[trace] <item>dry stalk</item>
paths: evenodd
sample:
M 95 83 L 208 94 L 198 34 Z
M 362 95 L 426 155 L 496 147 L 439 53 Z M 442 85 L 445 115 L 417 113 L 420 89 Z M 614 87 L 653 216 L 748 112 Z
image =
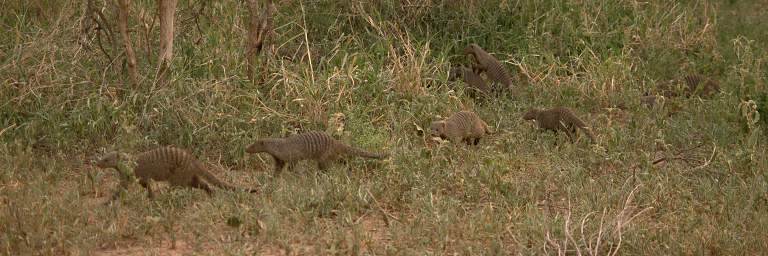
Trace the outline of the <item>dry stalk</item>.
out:
M 310 69 L 310 75 L 313 86 L 315 84 L 314 71 L 311 52 L 309 46 L 308 32 L 303 1 L 300 1 L 300 5 L 302 14 L 302 27 L 304 35 L 304 41 L 306 48 L 308 61 Z

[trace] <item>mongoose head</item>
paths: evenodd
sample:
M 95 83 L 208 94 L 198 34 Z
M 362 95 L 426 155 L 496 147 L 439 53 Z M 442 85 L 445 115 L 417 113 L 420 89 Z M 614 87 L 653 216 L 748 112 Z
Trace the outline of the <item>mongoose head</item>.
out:
M 245 151 L 248 153 L 252 154 L 256 153 L 265 152 L 266 148 L 265 147 L 265 141 L 263 140 L 257 140 L 257 141 L 248 146 Z
M 96 161 L 95 165 L 100 168 L 104 169 L 109 168 L 117 168 L 121 155 L 118 151 L 113 151 L 106 154 L 98 160 Z
M 652 107 L 656 104 L 657 98 L 657 96 L 655 95 L 647 95 L 648 94 L 646 91 L 646 95 L 644 95 L 640 97 L 640 101 L 642 105 L 646 105 L 647 106 Z
M 707 95 L 708 94 L 715 94 L 720 92 L 720 86 L 718 82 L 714 80 L 708 80 L 705 84 L 703 92 L 703 94 Z
M 534 120 L 537 118 L 538 114 L 541 110 L 536 108 L 535 108 L 528 110 L 523 116 L 523 120 Z
M 449 73 L 448 81 L 455 81 L 460 77 L 462 76 L 464 66 L 456 66 L 454 67 L 452 67 Z
M 436 137 L 440 137 L 444 139 L 446 138 L 446 132 L 445 134 L 446 126 L 446 122 L 443 120 L 439 121 L 436 121 L 432 122 L 430 128 L 430 132 L 431 136 Z
M 471 54 L 475 53 L 476 50 L 480 48 L 477 44 L 473 43 L 472 43 L 465 47 L 464 52 L 466 54 Z

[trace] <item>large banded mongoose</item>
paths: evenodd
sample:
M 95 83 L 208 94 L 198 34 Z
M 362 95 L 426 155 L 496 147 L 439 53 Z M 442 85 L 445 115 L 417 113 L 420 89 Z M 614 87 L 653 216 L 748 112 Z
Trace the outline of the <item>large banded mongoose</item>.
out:
M 467 46 L 464 50 L 464 54 L 469 54 L 473 56 L 475 61 L 473 68 L 476 74 L 479 74 L 485 71 L 488 78 L 511 89 L 512 80 L 511 77 L 500 61 L 488 53 L 476 44 L 472 43 Z
M 595 142 L 595 138 L 593 134 L 583 121 L 577 117 L 571 109 L 564 107 L 556 107 L 545 110 L 534 108 L 526 112 L 523 117 L 524 120 L 534 120 L 537 125 L 540 129 L 548 130 L 556 132 L 559 131 L 564 131 L 572 142 L 577 128 L 581 129 L 591 140 L 593 142 Z
M 163 147 L 148 151 L 137 155 L 133 158 L 127 154 L 114 151 L 107 154 L 97 161 L 95 165 L 100 168 L 105 169 L 114 168 L 124 176 L 121 185 L 125 190 L 130 181 L 130 166 L 134 166 L 133 173 L 143 187 L 147 189 L 149 198 L 154 198 L 154 194 L 150 185 L 150 181 L 167 181 L 170 185 L 175 186 L 198 188 L 205 191 L 210 195 L 212 191 L 205 181 L 216 187 L 231 190 L 238 190 L 239 189 L 220 180 L 210 173 L 203 163 L 185 151 L 174 147 Z M 256 189 L 246 189 L 247 192 L 255 193 Z M 119 190 L 113 198 L 119 197 Z
M 329 164 L 343 155 L 351 155 L 368 158 L 381 159 L 389 155 L 385 153 L 374 153 L 350 146 L 342 142 L 335 139 L 326 133 L 317 131 L 312 131 L 293 135 L 285 138 L 263 138 L 257 140 L 246 148 L 246 152 L 252 154 L 264 152 L 270 154 L 273 158 L 275 162 L 275 174 L 279 174 L 287 163 L 291 163 L 303 160 L 312 160 L 316 161 L 319 169 L 323 170 L 327 169 Z
M 488 126 L 476 113 L 469 111 L 460 111 L 453 114 L 446 119 L 432 122 L 430 126 L 431 136 L 440 137 L 443 139 L 447 139 L 455 143 L 459 141 L 465 142 L 469 145 L 477 145 L 483 136 L 492 132 Z
M 473 97 L 480 96 L 486 96 L 490 95 L 491 91 L 489 87 L 486 83 L 482 76 L 478 74 L 473 72 L 472 69 L 462 66 L 457 66 L 452 69 L 448 80 L 455 81 L 460 75 L 463 80 L 468 86 L 469 95 Z

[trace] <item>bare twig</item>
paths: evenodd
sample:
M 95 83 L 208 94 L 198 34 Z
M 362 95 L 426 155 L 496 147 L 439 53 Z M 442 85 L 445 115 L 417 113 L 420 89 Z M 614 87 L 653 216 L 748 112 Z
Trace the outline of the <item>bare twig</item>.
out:
M 199 44 L 203 37 L 203 32 L 200 25 L 200 17 L 204 12 L 208 2 L 204 0 L 200 6 L 200 8 L 195 12 L 194 19 L 195 26 L 198 33 L 198 37 L 195 43 Z
M 310 75 L 313 86 L 315 84 L 314 71 L 311 52 L 309 47 L 308 30 L 305 15 L 306 17 L 304 8 L 303 1 L 300 1 L 300 5 L 302 14 L 302 27 L 304 34 L 304 41 L 306 48 L 309 66 L 310 68 Z
M 115 44 L 112 38 L 112 32 L 110 27 L 101 10 L 96 8 L 94 0 L 87 0 L 83 18 L 81 21 L 81 36 L 85 42 L 93 30 L 95 33 L 95 38 L 98 44 L 100 51 L 106 56 L 109 61 L 112 61 L 112 58 L 108 51 L 107 52 L 103 45 L 102 34 L 106 36 L 111 44 Z M 88 44 L 80 43 L 89 50 Z
M 695 167 L 689 170 L 690 171 L 698 170 L 704 168 L 710 164 L 714 158 L 715 156 L 717 147 L 716 147 L 713 142 L 713 149 L 709 159 L 706 159 L 702 165 Z
M 677 152 L 671 157 L 663 156 L 665 157 L 660 157 L 656 159 L 651 162 L 651 165 L 655 165 L 674 160 L 681 160 L 690 165 L 692 161 L 702 162 L 700 160 L 689 158 L 691 157 L 683 157 L 682 155 L 691 151 L 698 148 L 702 147 L 705 143 L 700 143 L 696 145 L 695 146 L 684 149 Z M 629 169 L 636 169 L 640 167 L 639 163 L 634 165 Z
M 565 223 L 564 228 L 565 235 L 564 242 L 564 250 L 566 254 L 567 252 L 568 244 L 568 240 L 572 242 L 576 251 L 577 255 L 580 256 L 582 255 L 582 253 L 577 242 L 575 240 L 570 230 L 571 214 L 571 209 L 572 209 L 570 197 L 569 195 L 568 202 L 568 209 L 566 215 Z

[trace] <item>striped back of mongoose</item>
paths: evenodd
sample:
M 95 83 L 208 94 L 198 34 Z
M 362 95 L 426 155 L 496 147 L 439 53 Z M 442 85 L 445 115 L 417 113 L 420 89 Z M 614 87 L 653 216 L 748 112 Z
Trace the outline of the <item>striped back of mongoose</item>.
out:
M 165 181 L 174 186 L 189 187 L 202 189 L 211 195 L 212 191 L 205 182 L 207 182 L 216 187 L 229 190 L 237 190 L 237 188 L 220 180 L 211 174 L 207 169 L 204 164 L 184 150 L 172 147 L 163 147 L 144 152 L 135 156 L 135 167 L 133 170 L 134 175 L 139 179 L 140 184 L 148 190 L 148 197 L 154 197 L 153 193 L 149 185 L 150 181 Z M 131 161 L 120 154 L 113 151 L 97 162 L 97 166 L 103 168 L 118 168 L 121 161 Z M 257 191 L 249 188 L 247 191 L 252 193 Z
M 579 119 L 571 109 L 564 107 L 556 107 L 546 110 L 536 109 L 532 109 L 526 112 L 523 117 L 524 120 L 534 120 L 539 128 L 552 131 L 562 131 L 566 133 L 572 141 L 577 129 L 581 129 L 594 143 L 595 137 L 591 131 L 581 119 Z
M 720 88 L 718 83 L 714 80 L 705 78 L 700 75 L 696 74 L 689 74 L 683 78 L 686 88 L 686 95 L 688 96 L 696 94 L 706 97 L 718 92 Z
M 344 155 L 348 155 L 378 159 L 384 158 L 389 155 L 385 153 L 374 153 L 350 146 L 333 138 L 325 132 L 313 131 L 297 134 L 284 138 L 269 138 L 259 139 L 247 147 L 246 152 L 253 154 L 262 152 L 270 154 L 273 158 L 275 162 L 275 171 L 279 173 L 283 169 L 286 164 L 303 160 L 313 160 L 317 162 L 319 169 L 323 170 L 327 168 L 330 163 Z
M 440 137 L 454 142 L 463 141 L 469 144 L 477 145 L 483 136 L 488 133 L 492 133 L 488 126 L 476 113 L 469 111 L 460 111 L 455 113 L 446 119 L 432 122 L 430 128 L 432 136 Z
M 463 66 L 459 66 L 452 69 L 451 74 L 452 77 L 458 76 L 460 75 L 468 86 L 469 91 L 469 95 L 473 97 L 481 95 L 486 96 L 491 93 L 490 89 L 483 78 L 478 74 L 473 72 L 472 69 Z
M 476 44 L 472 43 L 465 48 L 464 52 L 473 56 L 476 63 L 475 67 L 477 75 L 485 71 L 488 77 L 488 78 L 509 88 L 511 88 L 512 81 L 511 77 L 500 61 L 488 53 Z
M 689 97 L 693 95 L 699 95 L 703 97 L 708 97 L 715 93 L 719 92 L 720 88 L 719 84 L 715 80 L 709 79 L 697 74 L 689 74 L 679 79 L 673 79 L 659 84 L 658 89 L 664 97 L 671 97 L 684 96 Z

